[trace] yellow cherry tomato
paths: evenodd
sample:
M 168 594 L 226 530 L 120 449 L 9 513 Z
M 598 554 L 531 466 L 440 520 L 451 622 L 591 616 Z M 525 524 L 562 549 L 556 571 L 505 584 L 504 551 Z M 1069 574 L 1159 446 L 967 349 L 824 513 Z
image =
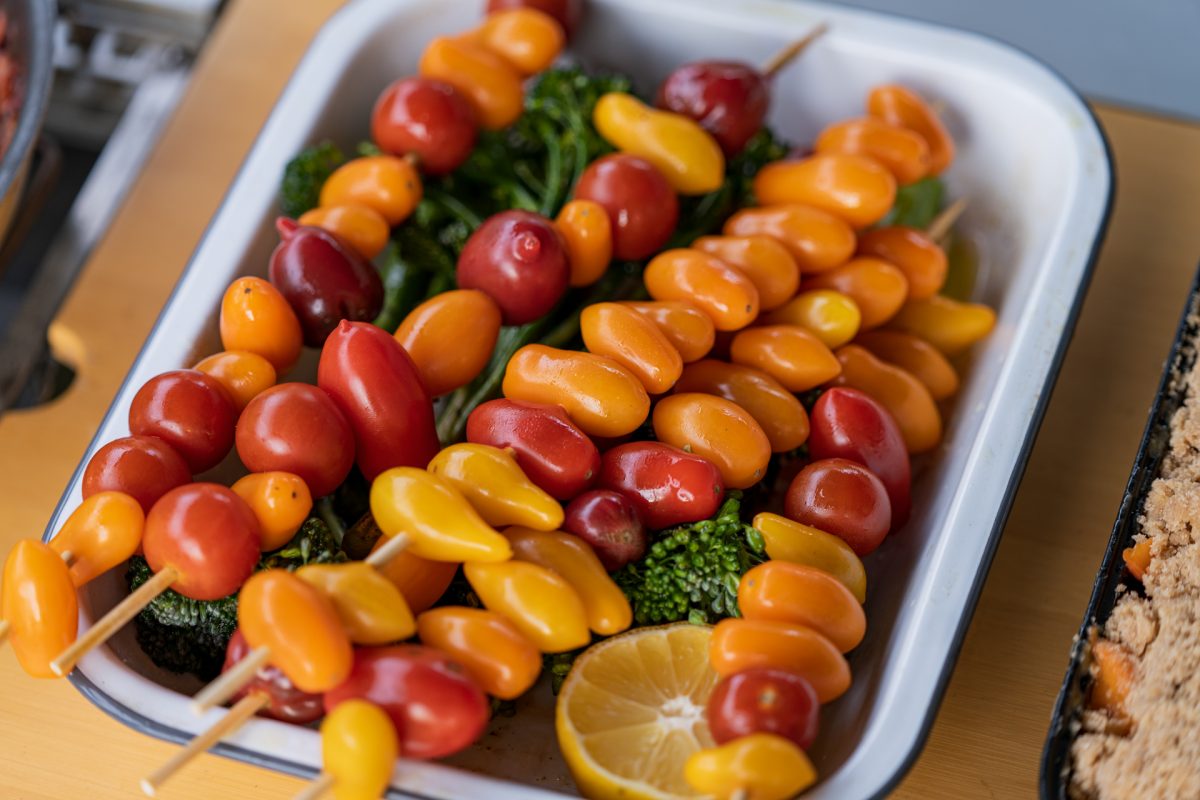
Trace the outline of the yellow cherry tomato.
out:
M 599 203 L 584 199 L 575 199 L 565 204 L 556 218 L 555 224 L 565 240 L 570 270 L 569 285 L 575 287 L 591 285 L 600 279 L 608 269 L 613 253 L 612 226 L 606 210 Z
M 449 84 L 462 93 L 471 104 L 482 127 L 491 130 L 499 130 L 509 126 L 521 116 L 524 101 L 521 75 L 502 57 L 468 39 L 438 37 L 429 42 L 420 60 L 419 71 L 422 76 L 437 79 Z
M 22 669 L 32 677 L 45 678 L 59 677 L 50 668 L 49 663 L 76 640 L 78 620 L 78 604 L 76 590 L 69 569 L 57 552 L 37 540 L 25 539 L 18 541 L 5 562 L 0 599 L 0 617 L 11 626 L 9 642 Z
M 321 723 L 322 751 L 324 772 L 334 778 L 334 795 L 337 800 L 378 800 L 386 791 L 390 783 L 396 760 L 400 755 L 399 738 L 390 717 L 380 708 L 365 700 L 353 699 L 338 704 Z
M 631 308 L 654 323 L 679 353 L 685 364 L 704 358 L 714 346 L 716 329 L 710 317 L 694 305 L 683 301 L 625 301 L 621 304 Z
M 806 288 L 819 288 L 837 291 L 851 298 L 861 312 L 860 330 L 867 330 L 880 326 L 894 317 L 903 305 L 908 294 L 908 282 L 903 272 L 890 263 L 874 257 L 858 257 L 837 268 L 815 277 L 806 284 Z
M 69 553 L 71 557 L 70 575 L 76 587 L 82 586 L 98 576 L 123 563 L 136 553 L 141 545 L 145 516 L 140 504 L 127 494 L 114 491 L 105 491 L 87 497 L 69 517 L 50 543 L 50 547 L 61 556 Z
M 802 292 L 784 305 L 761 318 L 761 322 L 767 325 L 797 325 L 810 331 L 829 348 L 836 348 L 851 341 L 858 333 L 862 317 L 858 305 L 847 295 L 830 289 L 814 289 Z
M 961 302 L 942 296 L 934 296 L 921 300 L 913 300 L 903 306 L 891 322 L 891 327 L 915 335 L 928 342 L 947 356 L 956 356 L 987 336 L 996 324 L 996 312 L 983 304 Z
M 299 217 L 297 221 L 302 225 L 319 227 L 338 236 L 345 241 L 366 260 L 371 260 L 384 250 L 390 235 L 390 230 L 387 220 L 376 210 L 366 205 L 348 204 L 312 209 Z
M 350 562 L 339 564 L 312 564 L 301 567 L 295 574 L 324 595 L 333 605 L 351 642 L 361 645 L 381 645 L 409 638 L 416 630 L 413 615 L 397 587 L 372 566 L 363 562 Z
M 748 488 L 762 479 L 771 455 L 771 444 L 762 428 L 744 408 L 724 398 L 700 393 L 681 393 L 664 398 L 656 405 L 653 414 L 653 425 L 656 439 L 706 459 L 717 467 L 726 486 L 735 489 Z
M 254 277 L 242 277 L 231 283 L 222 300 L 219 323 L 222 346 L 228 351 L 246 351 L 260 355 L 273 365 L 278 376 L 286 373 L 298 360 L 302 347 L 302 336 L 299 321 L 290 305 L 280 292 L 266 280 Z
M 196 364 L 195 369 L 210 375 L 223 385 L 233 400 L 239 412 L 245 408 L 258 394 L 275 385 L 276 379 L 276 370 L 269 360 L 262 356 L 248 351 L 225 351 L 207 357 Z
M 800 393 L 816 387 L 836 377 L 842 369 L 833 353 L 817 336 L 806 329 L 796 325 L 768 325 L 740 331 L 730 344 L 730 355 L 734 362 L 759 369 L 770 375 L 790 391 Z
M 738 364 L 732 364 L 712 359 L 705 359 L 686 366 L 680 379 L 675 386 L 675 392 L 699 392 L 719 396 L 736 404 L 748 412 L 762 428 L 770 443 L 773 452 L 788 452 L 801 446 L 808 439 L 810 428 L 807 413 L 797 397 L 764 371 Z
M 782 306 L 795 294 L 800 284 L 800 270 L 795 260 L 785 246 L 775 238 L 761 234 L 745 236 L 703 236 L 692 242 L 691 247 L 714 256 L 737 268 L 747 276 L 758 290 L 761 310 L 766 311 Z
M 455 576 L 459 565 L 454 562 L 435 561 L 419 557 L 406 549 L 375 568 L 400 591 L 412 613 L 418 614 L 432 607 L 443 595 Z M 372 553 L 384 546 L 389 539 L 382 535 L 372 549 Z
M 511 557 L 511 549 L 506 539 L 485 522 L 461 493 L 445 479 L 420 469 L 409 467 L 397 467 L 385 471 L 373 481 L 370 493 L 371 512 L 382 531 L 389 537 L 403 533 L 411 537 L 410 550 L 420 557 L 438 561 L 504 561 Z
M 839 217 L 813 206 L 792 203 L 765 207 L 741 209 L 725 223 L 723 234 L 736 236 L 763 235 L 774 237 L 787 248 L 804 274 L 822 272 L 843 264 L 853 255 L 856 242 L 855 234 L 850 225 Z
M 611 358 L 634 374 L 650 394 L 662 394 L 670 389 L 682 372 L 684 362 L 679 352 L 655 324 L 634 310 L 618 303 L 604 302 L 585 307 L 581 313 L 580 324 L 582 339 L 589 352 Z
M 294 474 L 280 471 L 247 474 L 232 485 L 232 490 L 242 498 L 253 512 L 259 524 L 261 551 L 270 552 L 282 547 L 292 539 L 310 513 L 313 503 L 310 491 L 302 478 Z
M 463 665 L 486 693 L 503 700 L 515 699 L 533 686 L 542 670 L 543 660 L 540 652 L 508 619 L 492 611 L 474 608 L 444 606 L 423 612 L 417 619 L 418 636 L 423 643 L 442 651 Z
M 823 153 L 803 159 L 775 161 L 765 166 L 755 176 L 753 188 L 757 200 L 764 206 L 793 203 L 806 204 L 835 214 L 855 228 L 867 227 L 882 219 L 894 205 L 897 187 L 896 178 L 880 163 L 866 156 L 840 153 Z
M 752 568 L 743 574 L 738 591 L 738 607 L 745 619 L 769 619 L 806 625 L 824 635 L 844 653 L 854 649 L 862 640 L 866 631 L 866 618 L 861 606 L 850 590 L 830 574 L 814 567 L 781 560 L 771 560 Z
M 365 206 L 375 211 L 392 227 L 406 220 L 422 199 L 423 189 L 421 179 L 415 167 L 409 160 L 388 155 L 358 157 L 337 168 L 323 184 L 320 194 L 320 207 L 325 208 L 349 205 Z
M 663 252 L 654 257 L 645 268 L 643 278 L 648 293 L 655 300 L 676 300 L 689 302 L 708 314 L 718 331 L 732 331 L 747 327 L 758 315 L 760 304 L 758 291 L 753 282 L 741 271 L 718 258 L 694 249 L 671 249 Z
M 511 451 L 478 443 L 458 443 L 442 449 L 428 465 L 428 471 L 444 479 L 462 493 L 487 524 L 494 526 L 520 525 L 541 530 L 555 530 L 562 524 L 564 515 L 562 507 L 554 498 L 534 484 L 521 469 Z
M 841 538 L 811 526 L 796 522 L 771 512 L 761 512 L 753 518 L 753 527 L 762 534 L 768 555 L 772 559 L 807 565 L 824 571 L 836 578 L 855 596 L 859 603 L 865 602 L 867 582 L 865 569 L 860 559 Z
M 721 746 L 701 750 L 688 757 L 684 767 L 685 780 L 696 791 L 715 800 L 789 800 L 815 783 L 817 776 L 815 768 L 802 750 L 786 738 L 771 733 L 756 733 L 735 739 Z
M 550 570 L 532 563 L 511 560 L 499 563 L 469 562 L 463 568 L 466 578 L 485 607 L 505 617 L 543 653 L 563 652 L 585 646 L 590 640 L 587 612 L 579 595 L 566 580 Z
M 395 337 L 412 358 L 429 396 L 439 397 L 471 382 L 486 366 L 492 355 L 501 326 L 501 312 L 494 300 L 479 290 L 454 290 L 438 294 L 414 308 L 406 317 L 396 331 Z
M 562 27 L 554 18 L 534 8 L 515 8 L 494 12 L 488 15 L 471 38 L 505 60 L 523 76 L 530 76 L 547 69 L 555 60 L 563 48 L 566 39 Z

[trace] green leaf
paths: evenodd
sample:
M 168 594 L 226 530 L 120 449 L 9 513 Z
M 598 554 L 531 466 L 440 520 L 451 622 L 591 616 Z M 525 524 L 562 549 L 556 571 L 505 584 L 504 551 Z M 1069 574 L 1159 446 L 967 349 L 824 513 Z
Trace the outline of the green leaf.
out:
M 898 190 L 893 207 L 880 223 L 880 226 L 903 225 L 921 229 L 927 228 L 942 208 L 944 192 L 944 185 L 940 178 L 930 177 L 902 187 Z

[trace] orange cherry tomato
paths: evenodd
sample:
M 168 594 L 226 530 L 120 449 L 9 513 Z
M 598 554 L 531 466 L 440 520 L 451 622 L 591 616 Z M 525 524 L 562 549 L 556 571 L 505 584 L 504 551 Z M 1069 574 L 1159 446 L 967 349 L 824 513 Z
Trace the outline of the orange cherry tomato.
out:
M 397 329 L 395 337 L 412 358 L 427 392 L 433 397 L 444 395 L 472 381 L 486 366 L 492 355 L 501 325 L 501 312 L 496 303 L 484 292 L 469 289 L 448 291 L 434 296 L 412 310 Z
M 270 662 L 281 670 L 299 690 L 311 693 L 322 693 L 337 686 L 347 678 L 353 665 L 352 646 L 335 608 L 318 590 L 285 569 L 268 569 L 252 575 L 243 586 L 238 597 L 238 623 L 248 645 L 253 649 L 266 646 L 270 651 Z
M 940 401 L 948 398 L 957 392 L 959 385 L 959 378 L 954 368 L 941 352 L 917 336 L 897 330 L 874 330 L 866 332 L 856 339 L 855 343 L 865 348 L 878 358 L 910 373 L 926 386 L 934 400 Z
M 709 659 L 714 670 L 723 677 L 755 667 L 771 667 L 795 672 L 806 678 L 813 686 L 821 703 L 827 703 L 842 695 L 851 685 L 851 673 L 845 658 L 835 645 L 820 633 L 804 625 L 774 620 L 758 620 L 728 618 L 719 622 L 713 629 L 709 647 Z
M 388 155 L 358 157 L 337 168 L 325 182 L 320 193 L 320 207 L 325 208 L 348 205 L 360 205 L 373 209 L 391 226 L 398 225 L 409 216 L 423 197 L 423 186 L 416 168 L 409 160 Z
M 562 235 L 566 245 L 570 270 L 569 285 L 575 287 L 591 285 L 600 279 L 607 270 L 612 259 L 613 253 L 612 224 L 603 206 L 591 200 L 575 199 L 565 204 L 555 219 L 555 224 Z
M 1118 719 L 1127 718 L 1127 699 L 1136 682 L 1136 667 L 1131 654 L 1119 645 L 1110 641 L 1101 639 L 1095 642 L 1092 648 L 1092 663 L 1091 670 L 1094 680 L 1088 700 L 1089 706 L 1106 710 Z
M 718 396 L 699 393 L 681 393 L 664 398 L 658 402 L 653 413 L 653 427 L 658 440 L 699 456 L 713 463 L 719 471 L 726 486 L 735 489 L 748 488 L 762 479 L 771 455 L 771 444 L 762 428 L 750 413 L 735 403 Z
M 250 507 L 259 523 L 261 551 L 270 552 L 281 548 L 293 538 L 311 511 L 313 503 L 310 491 L 302 478 L 294 474 L 280 471 L 247 474 L 230 487 Z
M 859 241 L 859 255 L 878 257 L 903 271 L 908 282 L 908 299 L 923 299 L 936 295 L 945 283 L 948 269 L 947 257 L 942 248 L 921 230 L 905 226 L 890 226 L 864 232 Z
M 810 205 L 786 204 L 769 207 L 741 209 L 726 222 L 723 231 L 724 235 L 743 236 L 760 234 L 774 237 L 788 249 L 803 273 L 807 274 L 825 271 L 843 264 L 853 255 L 856 243 L 855 233 L 848 223 L 833 214 Z
M 823 153 L 804 159 L 772 162 L 761 169 L 754 178 L 753 189 L 758 202 L 766 206 L 789 203 L 807 204 L 827 211 L 838 216 L 855 228 L 861 228 L 874 224 L 884 217 L 894 204 L 897 186 L 896 180 L 888 170 L 878 162 L 865 156 L 839 153 Z
M 698 750 L 687 758 L 684 768 L 684 777 L 688 784 L 701 795 L 719 800 L 786 800 L 795 797 L 817 781 L 817 772 L 806 754 L 795 743 L 777 734 L 760 732 L 733 739 L 717 747 Z
M 732 364 L 713 359 L 705 359 L 686 366 L 680 379 L 675 386 L 675 392 L 704 393 L 719 396 L 736 404 L 749 413 L 759 425 L 767 437 L 773 452 L 788 452 L 802 445 L 807 439 L 810 431 L 808 416 L 803 406 L 793 394 L 768 374 L 760 370 L 739 364 Z
M 23 539 L 17 543 L 5 562 L 0 599 L 0 615 L 11 627 L 9 642 L 23 670 L 32 677 L 45 678 L 59 677 L 50 668 L 49 663 L 76 640 L 78 619 L 78 604 L 76 590 L 69 569 L 57 552 L 37 540 Z
M 815 289 L 802 292 L 783 306 L 759 319 L 765 325 L 797 325 L 810 331 L 828 347 L 835 348 L 851 341 L 859 331 L 862 317 L 858 306 L 849 296 L 833 290 Z
M 788 301 L 797 291 L 800 281 L 800 270 L 795 260 L 785 246 L 775 238 L 761 234 L 745 236 L 703 236 L 692 242 L 691 247 L 714 256 L 737 268 L 747 276 L 758 290 L 761 310 L 765 311 L 779 307 Z
M 133 497 L 118 491 L 105 491 L 87 497 L 69 517 L 49 544 L 60 555 L 69 553 L 71 557 L 70 575 L 76 587 L 82 586 L 96 577 L 125 562 L 139 550 L 144 529 L 145 515 L 140 505 Z
M 541 345 L 528 345 L 518 350 L 509 361 L 502 384 L 503 394 L 508 399 L 529 402 L 561 405 L 574 423 L 588 435 L 612 438 L 630 433 L 645 421 L 650 409 L 650 399 L 638 378 L 612 359 L 589 353 L 561 350 Z
M 849 589 L 827 572 L 807 565 L 774 560 L 753 567 L 743 575 L 738 589 L 738 607 L 747 620 L 775 620 L 808 626 L 825 636 L 844 653 L 850 651 L 862 641 L 866 630 L 866 618 L 862 607 Z
M 338 236 L 346 242 L 367 261 L 371 260 L 384 250 L 390 235 L 390 230 L 387 220 L 376 210 L 365 205 L 348 204 L 312 209 L 299 217 L 297 221 L 301 225 L 319 227 Z
M 220 336 L 224 350 L 252 352 L 266 358 L 274 367 L 278 376 L 286 373 L 298 360 L 302 346 L 302 336 L 299 322 L 289 303 L 277 289 L 267 281 L 257 277 L 244 277 L 236 280 L 229 286 L 223 298 L 220 313 Z
M 486 609 L 444 606 L 421 613 L 417 619 L 417 631 L 422 643 L 441 651 L 463 665 L 483 690 L 488 694 L 503 700 L 511 700 L 521 695 L 535 683 L 541 671 L 543 662 L 540 652 L 507 618 Z
M 1124 549 L 1122 553 L 1123 560 L 1130 573 L 1139 581 L 1143 580 L 1146 571 L 1149 567 L 1151 559 L 1151 540 L 1147 538 L 1140 541 L 1131 547 Z
M 523 109 L 523 90 L 521 76 L 507 60 L 487 49 L 465 40 L 448 37 L 437 37 L 430 42 L 420 60 L 419 71 L 422 76 L 437 79 L 453 86 L 465 96 L 472 106 L 482 127 L 491 130 L 499 130 L 509 126 L 519 118 Z
M 859 603 L 865 602 L 867 585 L 866 572 L 861 560 L 844 540 L 830 533 L 770 512 L 760 512 L 753 519 L 753 527 L 762 534 L 768 556 L 772 559 L 811 566 L 836 578 L 851 592 Z
M 636 311 L 654 323 L 679 353 L 684 363 L 689 363 L 703 358 L 713 347 L 716 332 L 714 324 L 709 316 L 692 304 L 682 301 L 626 301 L 622 304 Z
M 861 330 L 867 330 L 880 326 L 895 316 L 903 304 L 908 293 L 908 283 L 902 271 L 885 261 L 871 257 L 858 257 L 831 271 L 817 276 L 805 284 L 805 288 L 821 288 L 834 290 L 851 297 L 861 312 Z
M 740 331 L 733 339 L 730 349 L 731 357 L 734 362 L 759 369 L 768 374 L 790 391 L 800 393 L 816 387 L 833 379 L 842 369 L 833 353 L 818 337 L 804 328 L 793 325 L 769 325 Z
M 515 560 L 496 563 L 470 562 L 463 566 L 465 576 L 485 607 L 507 618 L 526 638 L 543 652 L 563 652 L 585 646 L 591 639 L 586 610 L 579 595 L 566 580 L 554 572 L 536 564 Z
M 926 141 L 929 151 L 929 173 L 936 175 L 945 170 L 955 157 L 955 145 L 937 113 L 921 98 L 910 90 L 898 85 L 884 85 L 875 88 L 868 94 L 867 109 L 869 114 L 893 125 L 913 130 Z
M 643 278 L 648 293 L 655 300 L 676 300 L 689 302 L 704 311 L 712 320 L 717 330 L 725 331 L 741 329 L 754 321 L 759 311 L 759 294 L 752 281 L 741 271 L 719 259 L 695 249 L 673 249 L 661 253 L 653 258 L 645 268 Z
M 921 300 L 915 300 L 906 304 L 891 322 L 891 327 L 913 334 L 928 342 L 947 356 L 955 356 L 987 336 L 995 326 L 997 313 L 992 309 L 979 303 L 964 303 L 942 296 L 936 296 Z
M 904 370 L 881 361 L 864 348 L 852 344 L 839 349 L 836 355 L 842 366 L 842 373 L 834 380 L 835 384 L 859 389 L 883 405 L 896 421 L 910 453 L 926 452 L 937 446 L 942 434 L 941 417 L 936 404 L 928 389 L 916 378 Z
M 240 413 L 258 394 L 275 385 L 276 380 L 276 370 L 269 360 L 260 355 L 247 351 L 225 351 L 207 357 L 196 364 L 194 368 L 210 375 L 224 386 Z
M 888 123 L 876 118 L 867 117 L 843 121 L 829 126 L 820 134 L 815 144 L 816 153 L 842 153 L 866 156 L 874 159 L 891 171 L 899 184 L 904 185 L 917 181 L 928 173 L 930 157 L 929 146 L 922 136 L 911 130 Z
M 635 375 L 650 394 L 660 394 L 669 390 L 682 372 L 683 362 L 681 355 L 656 325 L 633 309 L 617 303 L 607 302 L 593 304 L 584 308 L 580 318 L 582 339 L 589 352 L 611 358 Z
M 565 37 L 562 27 L 552 16 L 532 8 L 518 8 L 509 10 L 498 11 L 487 16 L 471 38 L 505 60 L 509 65 L 523 76 L 529 76 L 547 69 L 563 49 Z
M 433 606 L 445 593 L 456 573 L 459 566 L 457 562 L 435 561 L 419 557 L 408 550 L 404 550 L 377 568 L 379 572 L 397 587 L 414 614 L 420 614 Z M 379 550 L 389 539 L 381 536 L 371 551 Z

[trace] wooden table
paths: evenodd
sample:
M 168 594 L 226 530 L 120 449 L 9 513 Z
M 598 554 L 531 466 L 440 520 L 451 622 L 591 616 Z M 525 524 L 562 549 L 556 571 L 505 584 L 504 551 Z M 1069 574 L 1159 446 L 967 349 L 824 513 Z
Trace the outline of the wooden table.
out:
M 1051 708 L 1134 453 L 1187 287 L 1200 255 L 1200 128 L 1103 107 L 1098 110 L 1116 153 L 1119 191 L 1107 243 L 973 624 L 927 748 L 896 796 L 916 800 L 1033 797 L 1041 747 Z M 237 0 L 231 3 L 201 60 L 189 91 L 107 237 L 97 250 L 50 332 L 56 353 L 80 373 L 69 392 L 50 406 L 0 418 L 0 549 L 6 551 L 18 537 L 38 535 L 164 301 L 307 42 L 340 0 Z M 8 654 L 0 653 L 0 796 L 10 800 L 112 800 L 137 797 L 137 778 L 163 762 L 176 749 L 126 729 L 83 700 L 66 682 L 30 682 Z M 203 757 L 169 785 L 166 796 L 180 800 L 210 800 L 217 797 L 288 798 L 300 782 L 222 759 Z

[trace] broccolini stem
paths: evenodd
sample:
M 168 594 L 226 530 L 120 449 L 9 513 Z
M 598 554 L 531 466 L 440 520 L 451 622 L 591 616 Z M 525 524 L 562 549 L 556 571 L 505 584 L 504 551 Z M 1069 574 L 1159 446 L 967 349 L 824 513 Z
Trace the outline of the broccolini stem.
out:
M 472 230 L 477 229 L 482 223 L 482 219 L 473 211 L 463 203 L 453 196 L 437 187 L 425 187 L 425 198 L 439 205 L 453 216 L 461 221 Z
M 428 272 L 404 258 L 395 243 L 390 243 L 385 256 L 384 264 L 381 270 L 384 287 L 384 307 L 374 321 L 374 325 L 393 333 L 411 309 L 425 294 Z
M 328 495 L 317 500 L 315 506 L 318 517 L 326 524 L 340 546 L 345 534 L 345 528 L 342 522 L 335 512 L 333 506 L 332 496 Z

